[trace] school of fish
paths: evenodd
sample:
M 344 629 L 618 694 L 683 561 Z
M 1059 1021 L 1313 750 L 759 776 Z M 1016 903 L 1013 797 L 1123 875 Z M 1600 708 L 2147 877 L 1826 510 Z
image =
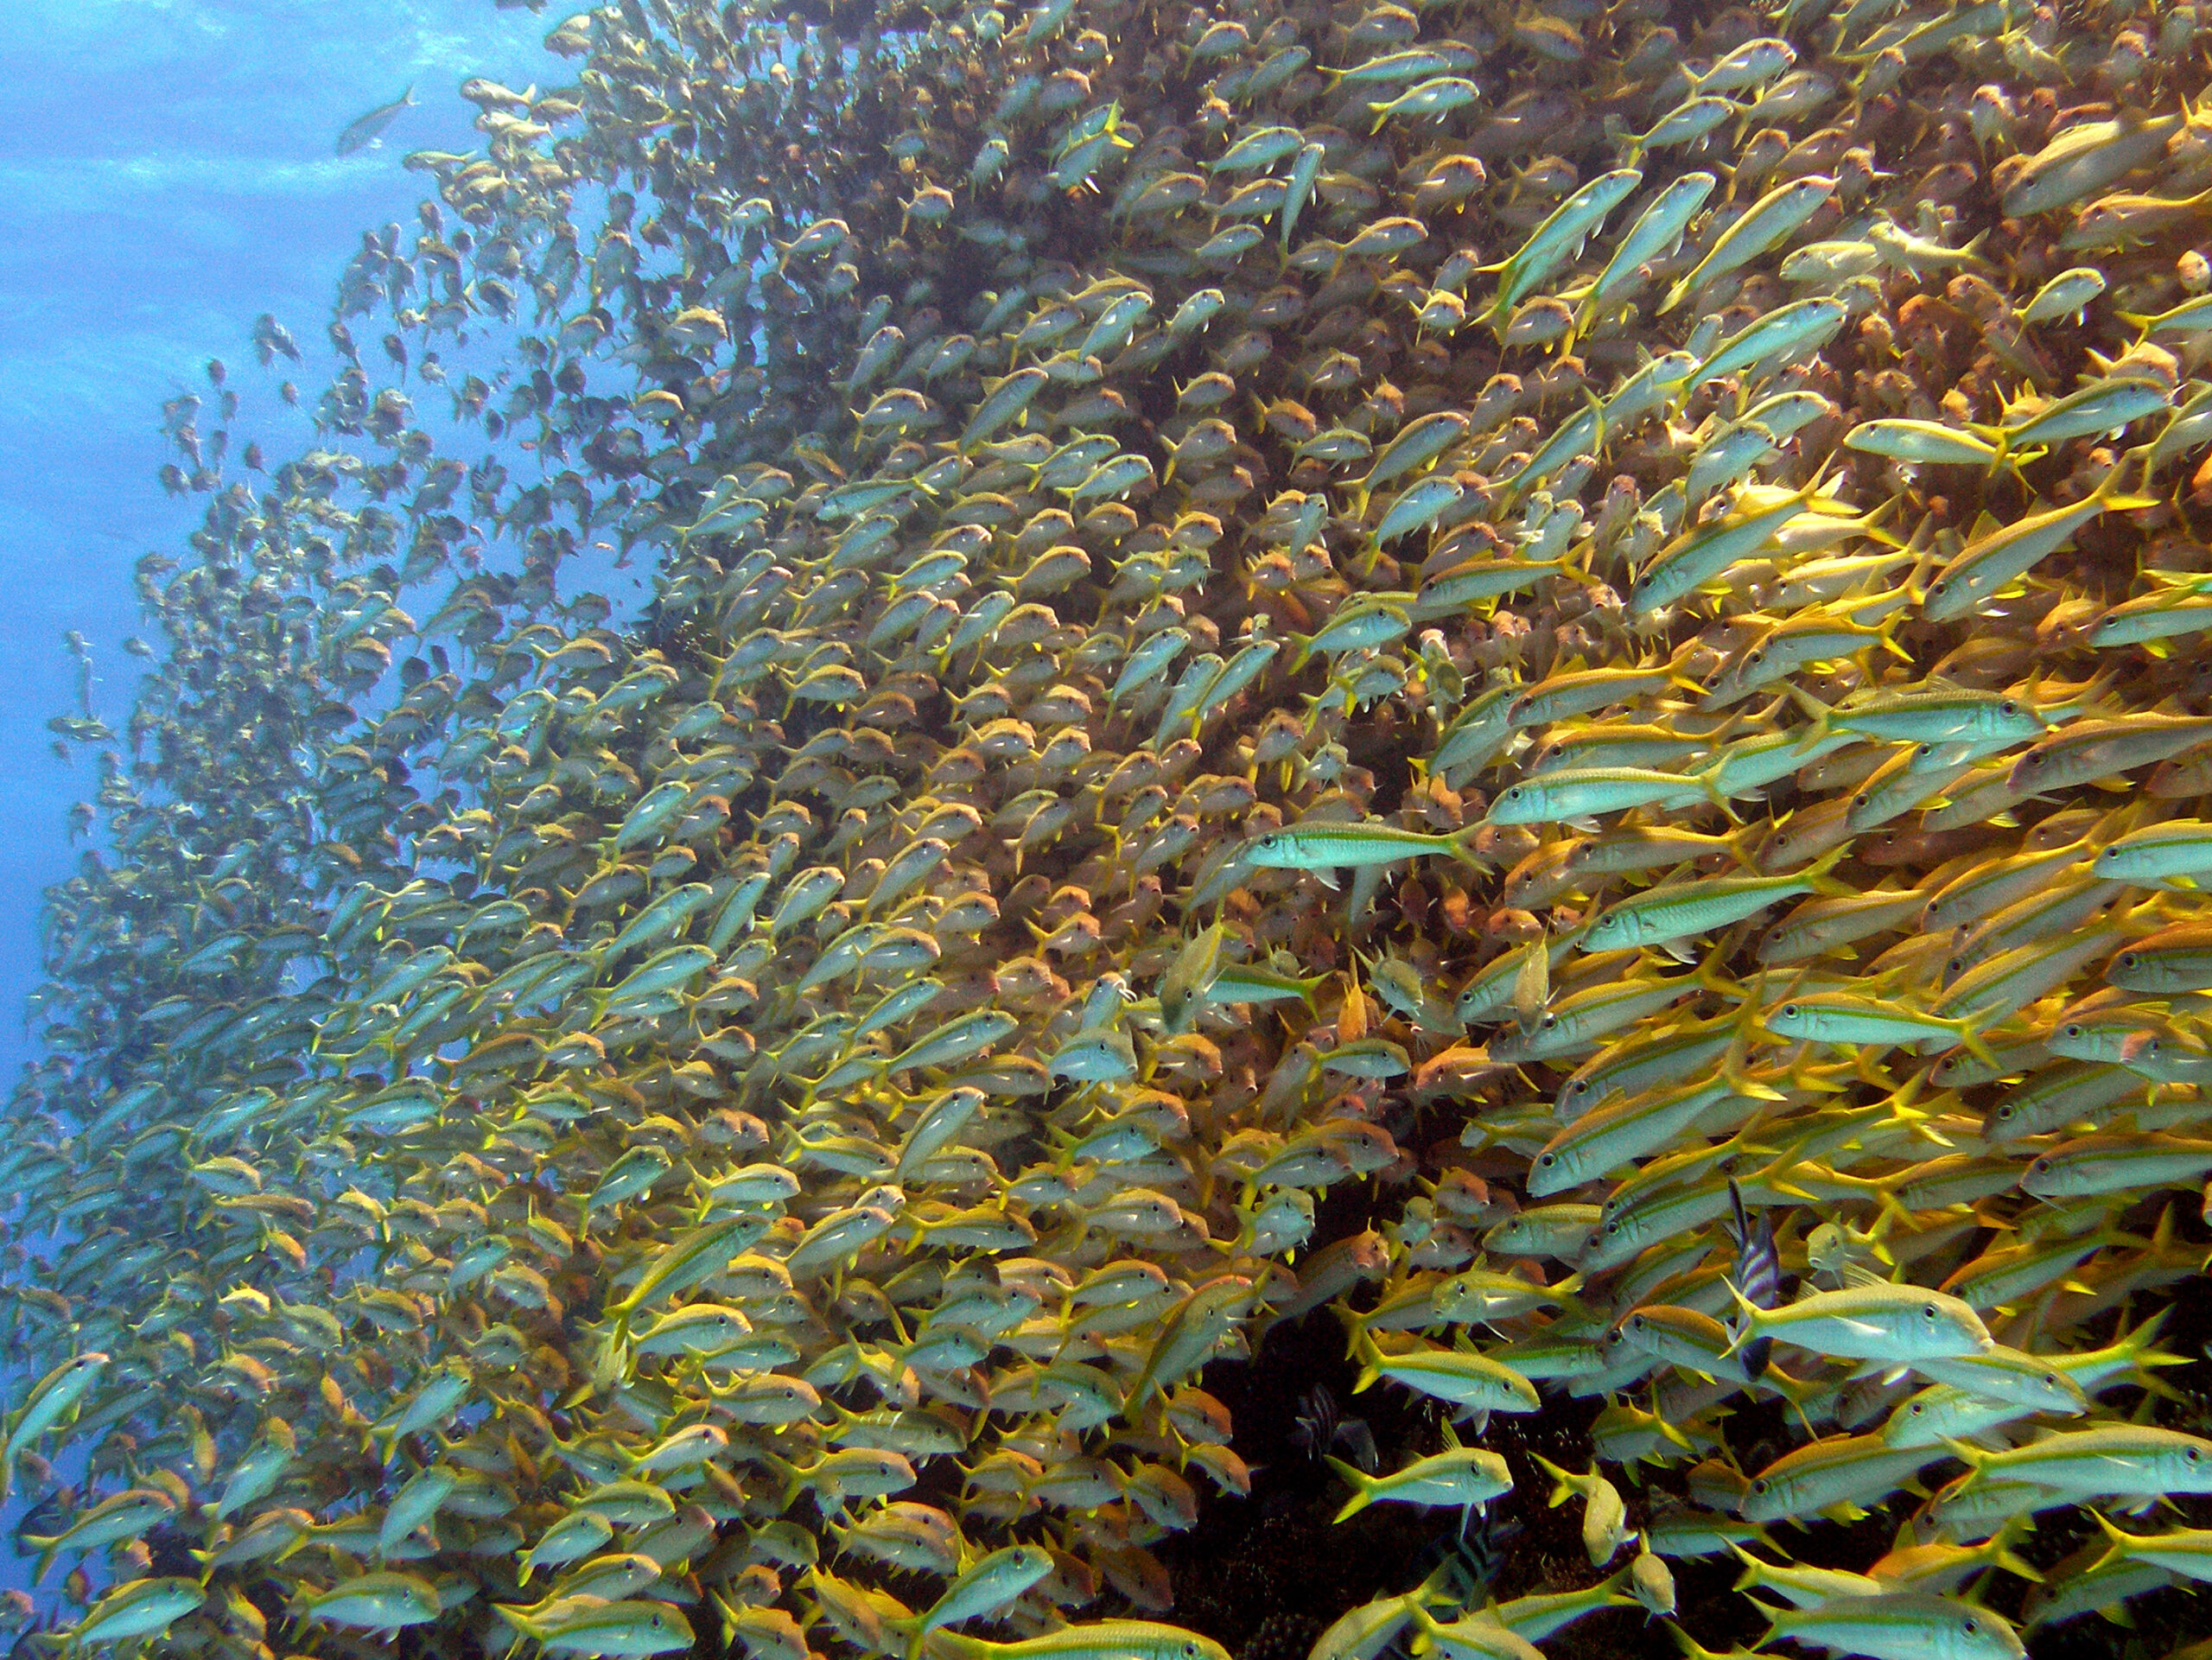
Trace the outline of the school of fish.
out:
M 1203 1629 L 1195 1540 L 1323 1483 L 1322 1539 L 1414 1524 L 1433 1549 L 1363 1569 L 1381 1594 L 1294 1628 L 1311 1660 L 1814 1651 L 1895 1660 L 2212 1651 L 2212 1421 L 2203 1400 L 2212 1163 L 2212 72 L 2194 6 L 1987 0 L 1452 0 L 811 6 L 619 0 L 552 31 L 571 85 L 467 84 L 484 148 L 406 157 L 435 187 L 416 229 L 370 232 L 340 281 L 315 449 L 230 456 L 244 376 L 165 406 L 168 487 L 207 499 L 188 550 L 140 563 L 144 677 L 126 720 L 82 705 L 53 727 L 98 772 L 79 874 L 50 893 L 38 1040 L 0 1149 L 0 1336 L 15 1373 L 0 1462 L 40 1587 L 9 1606 L 36 1650 L 214 1656 L 743 1654 L 747 1660 L 1276 1660 L 1286 1626 Z M 1274 1365 L 1305 1403 L 1294 1431 L 1230 1407 Z M 635 615 L 587 588 L 612 551 L 652 585 Z M 251 340 L 272 378 L 309 357 L 266 315 Z M 360 151 L 407 111 L 413 90 L 340 136 Z M 1280 1565 L 1280 1596 L 1354 1542 Z M 1505 1522 L 1567 1552 L 1504 1550 Z

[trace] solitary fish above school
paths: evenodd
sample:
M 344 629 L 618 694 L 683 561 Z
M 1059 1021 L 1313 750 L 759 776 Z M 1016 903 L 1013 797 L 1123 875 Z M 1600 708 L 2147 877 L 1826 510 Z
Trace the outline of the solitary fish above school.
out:
M 347 125 L 335 140 L 334 153 L 340 156 L 349 156 L 363 149 L 380 145 L 383 136 L 403 111 L 416 104 L 410 85 L 397 99 L 371 110 Z

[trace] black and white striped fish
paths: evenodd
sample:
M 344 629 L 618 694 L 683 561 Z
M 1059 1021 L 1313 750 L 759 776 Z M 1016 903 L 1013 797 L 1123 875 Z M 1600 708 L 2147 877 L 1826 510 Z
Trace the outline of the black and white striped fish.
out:
M 1761 1310 L 1777 1307 L 1783 1294 L 1783 1275 L 1770 1214 L 1763 1211 L 1756 1225 L 1749 1218 L 1738 1183 L 1732 1177 L 1728 1185 L 1732 1206 L 1731 1235 L 1738 1254 L 1734 1282 L 1745 1300 Z M 1747 1378 L 1755 1381 L 1764 1374 L 1772 1351 L 1773 1339 L 1760 1336 L 1744 1344 L 1740 1352 Z
M 1301 1398 L 1302 1411 L 1294 1416 L 1291 1438 L 1317 1461 L 1342 1444 L 1351 1453 L 1352 1463 L 1372 1474 L 1379 1465 L 1379 1454 L 1370 1428 L 1363 1418 L 1342 1416 L 1332 1393 L 1325 1384 L 1316 1383 Z

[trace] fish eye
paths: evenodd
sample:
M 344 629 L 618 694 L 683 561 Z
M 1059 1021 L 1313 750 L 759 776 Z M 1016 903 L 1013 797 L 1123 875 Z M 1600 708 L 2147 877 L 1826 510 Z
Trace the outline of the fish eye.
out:
M 1924 1306 L 1923 1311 L 1923 1318 L 1931 1320 L 1936 1320 L 1938 1316 L 1939 1312 L 1937 1307 L 1931 1302 Z
M 1927 1402 L 1916 1401 L 1909 1404 L 1909 1410 L 1915 1415 L 1923 1415 L 1927 1409 Z
M 1543 1016 L 1540 1024 L 1548 1029 L 1557 1027 L 1558 1018 L 1555 1013 L 1548 1013 Z
M 2033 767 L 2039 767 L 2045 764 L 2047 754 L 2044 752 L 2031 752 L 2023 757 L 2024 763 Z
M 1540 1154 L 1537 1162 L 1539 1166 L 1548 1167 L 1557 1162 L 1557 1156 L 1554 1153 L 1546 1152 Z
M 2194 1445 L 2185 1449 L 2185 1455 L 2189 1461 L 2194 1463 L 2201 1461 L 2202 1453 L 2200 1449 Z
M 1961 1627 L 1964 1633 L 1968 1636 L 1975 1635 L 1979 1629 L 1979 1622 L 1974 1616 L 1967 1616 L 1962 1619 Z
M 2007 698 L 2001 701 L 1999 706 L 1999 712 L 2009 716 L 2018 713 L 2019 706 L 2015 699 Z
M 1800 1006 L 1794 1002 L 1783 1004 L 1779 1012 L 1783 1017 L 1795 1019 L 1800 1012 Z
M 1751 1482 L 1749 1491 L 1755 1495 L 1761 1495 L 1767 1491 L 1770 1485 L 1767 1479 L 1758 1478 Z

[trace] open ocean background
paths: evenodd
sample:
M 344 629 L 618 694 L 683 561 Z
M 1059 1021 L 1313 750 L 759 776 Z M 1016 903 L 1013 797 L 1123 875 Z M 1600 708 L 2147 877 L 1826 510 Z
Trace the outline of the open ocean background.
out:
M 223 474 L 265 487 L 239 461 L 250 440 L 278 465 L 315 442 L 309 412 L 335 361 L 325 332 L 339 275 L 365 230 L 413 219 L 433 181 L 401 165 L 410 149 L 472 150 L 481 140 L 458 85 L 478 73 L 517 87 L 566 83 L 577 67 L 543 50 L 543 37 L 584 0 L 553 0 L 543 12 L 495 9 L 493 0 L 10 0 L 0 9 L 0 60 L 10 65 L 12 118 L 0 125 L 0 194 L 9 231 L 0 240 L 0 1088 L 10 1088 L 32 1049 L 21 1010 L 41 976 L 40 917 L 44 890 L 74 867 L 67 811 L 98 786 L 91 760 L 58 760 L 46 720 L 77 709 L 77 668 L 62 639 L 73 628 L 92 644 L 93 711 L 121 731 L 136 691 L 137 661 L 121 649 L 128 636 L 156 637 L 137 608 L 131 569 L 149 550 L 178 557 L 207 499 L 168 494 L 156 474 L 175 454 L 160 431 L 162 402 L 188 391 L 203 397 L 202 436 L 219 423 L 205 366 L 217 357 L 242 399 Z M 419 106 L 402 111 L 378 146 L 337 158 L 334 140 L 352 121 L 411 85 Z M 289 328 L 307 361 L 257 366 L 249 332 L 264 311 Z M 26 1585 L 31 1564 L 13 1558 L 4 1532 L 40 1491 L 26 1481 L 0 1517 L 0 1587 Z M 445 395 L 410 378 L 409 389 L 436 423 Z M 288 378 L 301 388 L 301 408 L 287 407 L 277 388 Z M 382 362 L 379 335 L 359 338 L 365 362 Z M 0 1357 L 0 1393 L 22 1383 Z
M 75 709 L 76 668 L 61 639 L 73 628 L 92 642 L 94 711 L 120 730 L 131 703 L 137 665 L 119 642 L 145 630 L 132 590 L 132 565 L 149 550 L 176 557 L 206 499 L 166 494 L 155 474 L 175 455 L 159 431 L 162 402 L 188 390 L 203 396 L 202 436 L 218 424 L 204 366 L 219 357 L 243 402 L 224 473 L 260 485 L 238 459 L 251 439 L 277 464 L 313 442 L 310 410 L 332 365 L 325 329 L 338 275 L 365 231 L 397 219 L 409 226 L 432 180 L 400 165 L 409 149 L 476 148 L 475 108 L 456 95 L 461 80 L 480 73 L 518 88 L 567 82 L 576 67 L 544 51 L 543 36 L 583 1 L 552 0 L 543 12 L 495 9 L 493 0 L 10 0 L 0 9 L 0 58 L 11 67 L 10 118 L 0 125 L 0 194 L 9 228 L 0 243 L 0 1075 L 11 1084 L 29 1052 L 19 1011 L 39 976 L 41 894 L 73 868 L 66 816 L 98 783 L 89 759 L 67 766 L 54 757 L 47 718 Z M 347 124 L 413 85 L 419 106 L 401 111 L 378 146 L 339 159 L 333 143 Z M 301 343 L 307 363 L 256 366 L 248 332 L 261 312 L 271 312 Z M 287 408 L 276 393 L 286 377 L 300 385 L 302 408 Z M 410 385 L 430 414 L 445 400 L 436 388 Z M 363 335 L 364 360 L 381 361 L 375 335 Z

